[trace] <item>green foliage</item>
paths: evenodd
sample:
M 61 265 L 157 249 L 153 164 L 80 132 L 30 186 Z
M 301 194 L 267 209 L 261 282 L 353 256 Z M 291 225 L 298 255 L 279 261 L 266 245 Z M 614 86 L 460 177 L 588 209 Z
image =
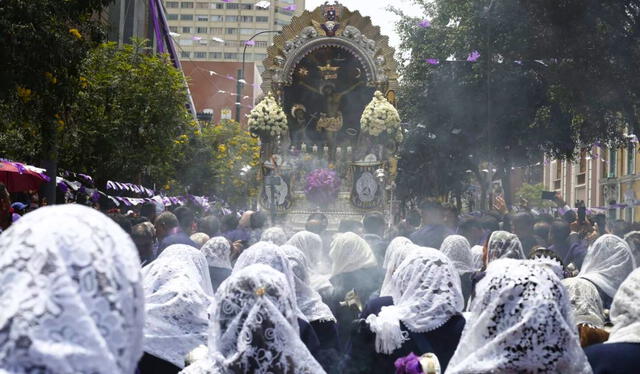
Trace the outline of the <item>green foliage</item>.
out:
M 220 124 L 207 126 L 193 132 L 184 144 L 185 158 L 178 168 L 179 172 L 177 178 L 181 187 L 196 195 L 214 195 L 223 199 L 235 207 L 245 208 L 250 199 L 257 195 L 256 175 L 259 163 L 260 153 L 258 139 L 254 137 L 237 122 L 230 120 L 224 120 Z
M 77 95 L 80 65 L 88 52 L 102 37 L 98 17 L 92 17 L 108 4 L 111 0 L 12 0 L 0 2 L 0 78 L 0 153 L 4 156 L 31 162 L 39 158 L 55 159 L 58 124 L 68 116 L 69 107 Z
M 544 190 L 544 186 L 542 183 L 533 185 L 524 183 L 521 187 L 516 194 L 516 199 L 525 199 L 528 203 L 529 208 L 551 208 L 556 206 L 556 204 L 549 200 L 542 200 L 541 197 L 542 193 Z

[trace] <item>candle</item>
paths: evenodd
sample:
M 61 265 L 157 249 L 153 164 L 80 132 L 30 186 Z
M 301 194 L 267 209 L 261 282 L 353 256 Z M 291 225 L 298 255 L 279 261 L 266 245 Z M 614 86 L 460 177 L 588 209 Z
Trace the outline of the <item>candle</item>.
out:
M 312 150 L 314 153 L 318 151 L 318 148 L 316 144 L 315 143 L 312 147 Z
M 303 153 L 307 151 L 306 150 L 307 148 L 305 143 L 304 142 L 301 146 L 301 150 Z
M 336 149 L 336 153 L 340 154 L 342 151 L 341 147 L 337 147 Z
M 329 147 L 325 145 L 323 149 L 324 153 L 328 153 L 329 149 Z
M 349 146 L 347 148 L 347 153 L 351 153 L 352 152 L 352 148 L 353 147 Z

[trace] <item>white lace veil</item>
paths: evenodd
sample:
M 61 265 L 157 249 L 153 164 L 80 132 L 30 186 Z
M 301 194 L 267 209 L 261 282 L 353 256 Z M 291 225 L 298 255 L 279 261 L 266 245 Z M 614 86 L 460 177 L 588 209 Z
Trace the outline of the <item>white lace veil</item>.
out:
M 176 244 L 168 247 L 152 262 L 143 268 L 146 316 L 144 334 L 144 351 L 183 368 L 185 356 L 196 347 L 206 343 L 208 322 L 208 310 L 212 297 L 212 288 L 207 262 L 203 254 L 197 249 L 188 245 Z
M 631 231 L 623 237 L 629 246 L 634 258 L 636 266 L 640 266 L 640 231 Z
M 326 269 L 330 268 L 326 262 L 327 262 L 323 253 L 323 242 L 320 236 L 314 233 L 307 231 L 300 231 L 293 235 L 286 244 L 292 245 L 302 251 L 308 260 L 312 277 L 317 274 L 323 274 L 327 272 Z
M 260 240 L 266 242 L 270 242 L 278 246 L 284 245 L 287 241 L 287 236 L 283 229 L 279 227 L 272 227 L 263 231 Z
M 488 265 L 486 275 L 476 286 L 476 296 L 472 301 L 469 315 L 458 346 L 448 365 L 447 374 L 472 373 L 565 373 L 585 374 L 593 372 L 579 343 L 577 328 L 573 317 L 568 295 L 560 280 L 551 267 L 528 260 L 501 259 L 493 261 Z
M 220 237 L 214 237 L 210 239 L 203 245 L 201 249 L 210 267 L 214 267 L 230 269 L 232 268 L 230 258 L 230 251 L 231 247 L 229 241 L 224 237 L 218 236 Z
M 280 247 L 290 264 L 295 278 L 295 291 L 297 304 L 309 322 L 318 321 L 324 322 L 327 321 L 336 321 L 335 317 L 328 306 L 323 302 L 321 297 L 316 291 L 312 289 L 309 283 L 309 275 L 307 259 L 303 252 L 291 245 L 285 245 Z
M 329 255 L 333 263 L 331 275 L 335 276 L 339 274 L 351 272 L 363 268 L 373 267 L 377 265 L 375 255 L 365 240 L 353 233 L 349 232 L 339 235 L 332 241 Z
M 598 286 L 604 293 L 613 298 L 619 286 L 625 279 L 636 267 L 635 261 L 628 245 L 624 240 L 614 235 L 607 234 L 598 238 L 589 249 L 585 258 L 581 269 L 578 276 L 589 280 Z
M 295 310 L 295 297 L 284 274 L 264 264 L 254 264 L 236 271 L 220 285 L 216 293 L 214 305 L 212 311 L 208 359 L 199 361 L 183 370 L 181 374 L 242 373 L 291 373 L 318 374 L 325 373 L 300 339 Z
M 640 270 L 634 270 L 620 286 L 613 300 L 610 312 L 610 317 L 613 324 L 608 341 L 605 343 L 640 343 Z
M 277 246 L 270 242 L 261 241 L 246 249 L 237 259 L 233 269 L 233 273 L 254 264 L 265 264 L 284 274 L 289 284 L 289 286 L 294 292 L 293 296 L 295 301 L 295 294 L 296 290 L 295 283 L 295 276 L 291 268 L 289 261 L 282 250 Z M 296 302 L 296 311 L 300 319 L 308 321 L 304 313 L 298 307 Z
M 476 245 L 471 248 L 472 259 L 473 269 L 476 271 L 481 270 L 484 264 L 483 263 L 483 254 L 484 248 L 480 245 Z
M 0 367 L 10 373 L 30 373 L 133 374 L 142 353 L 142 331 L 144 315 L 142 283 L 137 249 L 127 234 L 112 220 L 95 210 L 79 205 L 59 205 L 41 208 L 24 216 L 0 236 Z
M 376 351 L 380 353 L 389 354 L 400 347 L 406 339 L 401 329 L 400 321 L 412 332 L 421 333 L 432 331 L 442 326 L 453 316 L 462 312 L 464 305 L 464 299 L 462 294 L 459 275 L 450 260 L 439 251 L 431 248 L 420 248 L 403 261 L 393 275 L 391 285 L 391 295 L 395 305 L 383 307 L 378 315 L 371 315 L 366 318 L 372 332 L 376 333 Z
M 383 267 L 385 270 L 385 276 L 381 287 L 380 296 L 391 296 L 391 283 L 393 274 L 402 262 L 416 247 L 411 240 L 405 237 L 396 237 L 389 244 L 385 253 L 385 257 L 383 263 Z
M 518 237 L 514 234 L 504 231 L 494 231 L 491 235 L 488 244 L 488 262 L 498 259 L 504 258 L 519 259 L 525 259 L 526 257 L 522 248 L 522 245 Z
M 583 324 L 602 329 L 604 328 L 604 310 L 601 298 L 596 287 L 588 280 L 576 277 L 563 279 L 562 282 L 566 289 L 573 309 L 576 324 Z
M 453 263 L 460 275 L 474 271 L 473 258 L 469 242 L 464 236 L 458 235 L 450 235 L 444 239 L 440 249 Z

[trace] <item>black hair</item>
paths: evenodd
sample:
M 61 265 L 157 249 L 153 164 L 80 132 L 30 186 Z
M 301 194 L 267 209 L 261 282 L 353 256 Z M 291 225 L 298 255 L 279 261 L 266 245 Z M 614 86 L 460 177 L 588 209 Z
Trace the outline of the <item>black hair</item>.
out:
M 365 233 L 375 234 L 383 236 L 385 227 L 385 218 L 381 213 L 377 212 L 372 212 L 366 214 L 363 219 L 363 226 Z
M 249 219 L 250 223 L 250 228 L 253 229 L 258 229 L 262 228 L 266 225 L 267 221 L 267 215 L 263 213 L 265 212 L 259 211 L 252 213 Z
M 141 206 L 140 215 L 145 217 L 149 219 L 150 220 L 154 219 L 154 217 L 156 217 L 156 205 L 150 202 L 146 202 Z
M 554 220 L 549 229 L 550 238 L 552 238 L 554 243 L 563 242 L 567 241 L 571 232 L 569 223 L 563 220 Z
M 160 225 L 164 227 L 162 228 L 168 229 L 172 229 L 178 226 L 178 220 L 176 216 L 172 213 L 167 211 L 165 211 L 158 216 L 154 224 L 157 226 Z
M 198 222 L 198 231 L 202 232 L 206 234 L 210 237 L 217 235 L 220 229 L 220 222 L 217 217 L 211 215 L 201 218 Z
M 132 230 L 132 224 L 129 218 L 124 215 L 117 213 L 110 213 L 112 214 L 107 215 L 123 229 L 123 230 L 129 234 L 131 234 Z
M 193 210 L 185 206 L 179 206 L 174 212 L 175 216 L 176 216 L 181 227 L 183 231 L 188 232 L 191 230 L 195 217 Z
M 406 218 L 406 222 L 410 224 L 411 226 L 415 227 L 419 227 L 421 224 L 421 216 L 419 211 L 415 209 L 414 209 L 407 211 Z
M 340 221 L 339 225 L 338 230 L 340 233 L 353 232 L 357 232 L 361 230 L 363 226 L 361 222 L 354 220 L 344 219 Z
M 239 222 L 237 215 L 234 213 L 223 216 L 221 220 L 220 230 L 224 232 L 229 231 L 235 230 L 238 226 Z

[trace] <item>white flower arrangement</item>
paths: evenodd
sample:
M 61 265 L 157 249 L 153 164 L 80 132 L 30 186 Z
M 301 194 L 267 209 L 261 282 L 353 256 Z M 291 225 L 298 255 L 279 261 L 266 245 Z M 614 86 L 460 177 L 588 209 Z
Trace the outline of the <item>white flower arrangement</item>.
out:
M 384 96 L 380 91 L 376 91 L 372 100 L 364 109 L 361 119 L 361 132 L 376 137 L 384 133 L 398 143 L 402 142 L 403 137 L 402 130 L 400 126 L 400 118 L 397 110 Z
M 280 135 L 280 134 L 288 130 L 287 118 L 283 110 L 271 93 L 269 93 L 263 100 L 254 107 L 250 113 L 248 123 L 250 132 L 257 134 L 264 134 L 274 136 Z

